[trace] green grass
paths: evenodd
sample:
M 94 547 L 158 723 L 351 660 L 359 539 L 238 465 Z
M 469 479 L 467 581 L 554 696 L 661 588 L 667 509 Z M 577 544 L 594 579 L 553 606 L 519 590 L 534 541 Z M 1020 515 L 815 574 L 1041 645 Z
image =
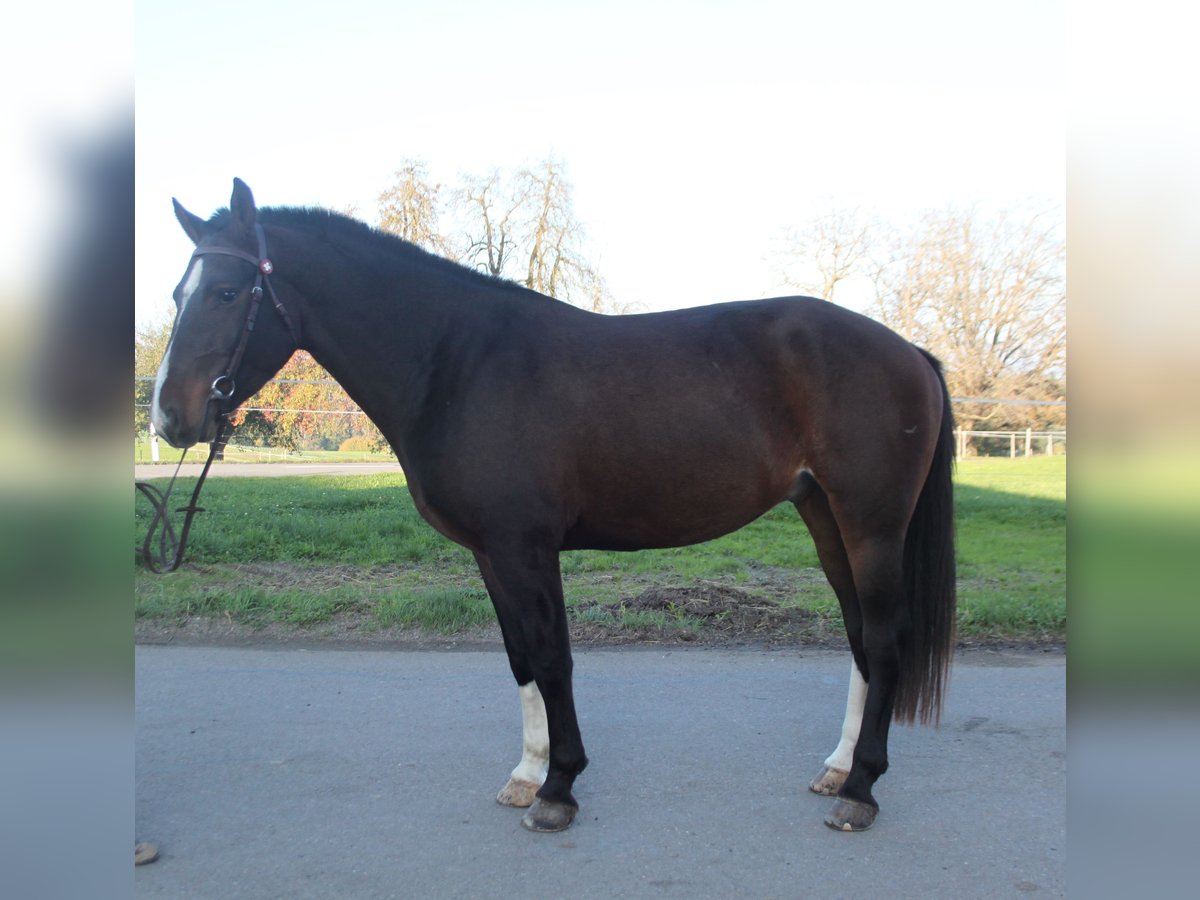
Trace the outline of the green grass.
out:
M 225 616 L 248 623 L 279 622 L 308 626 L 347 612 L 362 614 L 377 628 L 415 626 L 445 634 L 490 622 L 493 616 L 470 553 L 438 535 L 417 514 L 400 474 L 367 476 L 211 479 L 205 487 L 183 571 L 158 577 L 139 567 L 135 579 L 135 610 L 138 617 Z M 1065 457 L 1026 459 L 968 459 L 959 463 L 957 474 L 960 636 L 980 640 L 1063 640 L 1065 633 Z M 806 610 L 836 626 L 841 621 L 836 600 L 821 574 L 811 540 L 791 505 L 781 505 L 734 534 L 694 547 L 626 553 L 586 551 L 563 554 L 562 566 L 567 597 L 578 624 L 616 624 L 630 629 L 673 628 L 690 633 L 707 626 L 682 611 L 638 609 L 626 602 L 650 588 L 711 584 L 731 586 L 757 601 Z M 139 499 L 134 537 L 140 544 L 149 512 Z M 175 496 L 184 497 L 195 481 L 181 478 Z
M 1010 635 L 1042 636 L 1058 640 L 1066 633 L 1066 500 L 1065 457 L 1037 457 L 1029 459 L 970 459 L 959 462 L 956 490 L 957 534 L 959 569 L 959 628 L 962 635 L 1000 638 Z

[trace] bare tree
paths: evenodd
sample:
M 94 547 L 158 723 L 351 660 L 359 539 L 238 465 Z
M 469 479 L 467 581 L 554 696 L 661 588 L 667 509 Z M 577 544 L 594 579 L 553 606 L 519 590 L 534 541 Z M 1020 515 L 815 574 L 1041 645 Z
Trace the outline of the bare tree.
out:
M 871 249 L 873 225 L 856 210 L 832 210 L 813 219 L 805 226 L 788 229 L 784 236 L 781 267 L 784 283 L 804 293 L 832 301 L 838 284 L 852 275 L 859 274 Z
M 501 172 L 497 169 L 484 176 L 466 176 L 462 185 L 454 193 L 455 202 L 462 207 L 461 212 L 466 221 L 467 235 L 460 259 L 500 278 L 510 269 L 520 244 L 520 215 L 527 197 L 503 179 Z
M 442 235 L 440 224 L 441 211 L 439 197 L 442 185 L 429 182 L 425 162 L 409 159 L 404 161 L 394 174 L 394 183 L 378 195 L 380 228 L 433 252 L 445 255 L 449 248 Z
M 1064 245 L 1054 225 L 1036 216 L 1022 222 L 1004 217 L 982 222 L 973 214 L 952 211 L 927 214 L 912 235 L 892 237 L 891 252 L 877 264 L 875 317 L 943 359 L 952 394 L 962 397 L 1061 399 L 1065 391 L 1066 322 L 1065 311 Z M 1012 416 L 1013 407 L 968 402 L 955 408 L 963 428 Z
M 571 186 L 559 161 L 549 159 L 532 169 L 527 169 L 518 174 L 518 181 L 525 185 L 532 217 L 529 225 L 527 275 L 525 284 L 530 288 L 598 312 L 614 310 L 614 304 L 600 275 L 588 261 L 583 251 L 584 229 L 574 212 Z
M 454 195 L 466 233 L 460 258 L 495 276 L 513 278 L 532 290 L 596 311 L 609 311 L 613 305 L 602 278 L 584 255 L 584 230 L 574 211 L 571 186 L 560 161 L 548 159 L 533 167 L 523 169 L 507 179 L 498 169 L 483 177 L 468 177 Z
M 529 212 L 527 247 L 528 256 L 525 283 L 530 289 L 558 297 L 573 265 L 571 247 L 579 236 L 580 228 L 571 208 L 570 186 L 563 178 L 561 164 L 550 159 L 533 169 L 525 169 L 518 173 L 517 180 L 522 185 Z
M 584 230 L 574 211 L 571 186 L 562 163 L 552 158 L 509 175 L 497 168 L 482 176 L 467 175 L 447 190 L 429 180 L 424 162 L 406 159 L 395 173 L 393 185 L 379 195 L 379 227 L 443 256 L 477 268 L 493 276 L 512 279 L 529 288 L 594 311 L 617 311 L 602 277 L 584 255 Z

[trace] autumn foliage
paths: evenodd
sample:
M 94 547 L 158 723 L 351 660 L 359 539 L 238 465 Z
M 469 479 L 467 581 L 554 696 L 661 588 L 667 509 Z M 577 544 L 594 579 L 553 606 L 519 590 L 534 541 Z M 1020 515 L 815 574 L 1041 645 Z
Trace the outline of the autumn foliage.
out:
M 351 438 L 362 438 L 365 448 L 382 450 L 387 448 L 386 442 L 378 430 L 323 368 L 306 351 L 297 351 L 276 377 L 261 389 L 250 402 L 238 410 L 233 421 L 236 427 L 233 439 L 236 443 L 283 447 L 290 449 L 337 449 Z

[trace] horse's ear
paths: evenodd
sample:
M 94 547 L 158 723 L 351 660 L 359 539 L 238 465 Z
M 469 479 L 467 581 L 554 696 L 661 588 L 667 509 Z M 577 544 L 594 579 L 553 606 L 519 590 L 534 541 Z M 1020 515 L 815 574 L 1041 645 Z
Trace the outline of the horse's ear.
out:
M 247 239 L 253 238 L 256 221 L 257 211 L 253 196 L 248 186 L 240 179 L 235 177 L 233 183 L 233 190 L 230 203 L 230 207 L 233 217 L 233 221 Z
M 184 231 L 194 244 L 199 244 L 202 239 L 208 235 L 209 230 L 207 222 L 185 209 L 176 199 L 172 198 L 175 214 Z

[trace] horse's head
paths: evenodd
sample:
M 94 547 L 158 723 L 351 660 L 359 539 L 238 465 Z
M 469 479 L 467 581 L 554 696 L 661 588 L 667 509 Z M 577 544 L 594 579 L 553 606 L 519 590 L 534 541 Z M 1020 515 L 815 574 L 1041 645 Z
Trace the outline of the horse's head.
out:
M 298 336 L 291 318 L 274 293 L 269 277 L 272 272 L 253 196 L 244 182 L 235 178 L 230 207 L 206 221 L 194 215 L 173 200 L 176 217 L 196 247 L 174 295 L 177 311 L 171 338 L 157 375 L 151 415 L 156 431 L 173 446 L 181 448 L 214 438 L 218 417 L 254 394 L 283 366 L 297 346 Z M 269 303 L 262 303 L 265 285 Z M 279 312 L 263 308 L 273 303 Z

